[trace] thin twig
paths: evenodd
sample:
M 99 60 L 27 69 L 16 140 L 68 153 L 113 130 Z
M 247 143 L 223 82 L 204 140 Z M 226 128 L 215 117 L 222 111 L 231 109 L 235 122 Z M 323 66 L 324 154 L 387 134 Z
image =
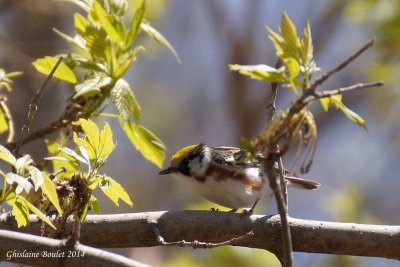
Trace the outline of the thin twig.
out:
M 14 120 L 12 116 L 12 114 L 6 102 L 7 102 L 7 99 L 4 95 L 0 100 L 0 106 L 4 113 L 6 119 L 9 126 L 9 131 L 8 136 L 6 142 L 9 143 L 14 142 L 15 138 L 15 125 Z
M 364 52 L 374 44 L 375 39 L 371 39 L 371 40 L 364 44 L 364 45 L 351 55 L 342 62 L 329 71 L 318 78 L 305 90 L 314 91 L 315 91 L 316 88 L 323 83 L 330 77 L 344 68 L 350 63 L 353 61 Z
M 17 143 L 13 152 L 13 154 L 17 156 L 19 155 L 19 151 L 22 144 L 22 142 L 25 136 L 29 131 L 30 125 L 33 119 L 34 115 L 37 110 L 40 99 L 45 88 L 53 76 L 55 72 L 61 63 L 63 59 L 64 58 L 60 57 L 51 71 L 40 87 L 32 98 L 30 103 L 26 122 L 25 123 L 22 128 L 21 135 Z
M 162 236 L 161 235 L 159 227 L 157 223 L 151 223 L 153 229 L 152 229 L 156 237 L 157 242 L 162 246 L 172 246 L 189 247 L 193 247 L 194 249 L 199 248 L 208 249 L 222 246 L 233 245 L 243 240 L 244 239 L 254 236 L 254 232 L 250 231 L 238 237 L 235 237 L 230 239 L 226 241 L 214 243 L 197 241 L 197 240 L 191 242 L 183 240 L 179 241 L 171 242 L 166 242 Z
M 272 119 L 274 115 L 276 108 L 276 99 L 277 95 L 278 83 L 276 82 L 274 82 L 270 84 L 271 91 L 270 89 L 269 103 L 266 107 L 270 109 L 267 119 L 267 123 L 269 123 Z M 283 62 L 279 57 L 275 65 L 275 69 L 279 69 L 282 66 Z
M 313 96 L 310 97 L 304 100 L 306 101 L 304 102 L 308 103 L 317 99 L 344 93 L 346 92 L 358 90 L 366 88 L 375 87 L 379 87 L 384 85 L 384 83 L 380 81 L 376 82 L 364 83 L 359 83 L 349 86 L 331 90 L 322 91 L 318 91 L 314 92 Z

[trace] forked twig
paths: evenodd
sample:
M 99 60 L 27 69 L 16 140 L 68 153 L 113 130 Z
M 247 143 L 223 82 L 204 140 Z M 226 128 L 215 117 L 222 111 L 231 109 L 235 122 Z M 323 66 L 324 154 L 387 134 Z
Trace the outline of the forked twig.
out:
M 60 57 L 51 71 L 40 87 L 32 98 L 30 103 L 26 122 L 25 123 L 22 128 L 20 137 L 19 138 L 13 151 L 13 155 L 17 156 L 19 155 L 19 151 L 22 144 L 24 138 L 29 131 L 30 126 L 38 107 L 38 104 L 45 88 L 53 76 L 63 59 L 63 57 Z

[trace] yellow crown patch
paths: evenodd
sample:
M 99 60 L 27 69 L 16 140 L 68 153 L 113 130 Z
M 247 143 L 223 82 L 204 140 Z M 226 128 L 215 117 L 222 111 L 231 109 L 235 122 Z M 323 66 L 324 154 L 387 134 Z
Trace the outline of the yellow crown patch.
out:
M 178 151 L 172 156 L 171 161 L 171 166 L 176 166 L 181 160 L 185 155 L 194 149 L 199 145 L 197 143 L 196 145 L 192 145 L 185 147 Z

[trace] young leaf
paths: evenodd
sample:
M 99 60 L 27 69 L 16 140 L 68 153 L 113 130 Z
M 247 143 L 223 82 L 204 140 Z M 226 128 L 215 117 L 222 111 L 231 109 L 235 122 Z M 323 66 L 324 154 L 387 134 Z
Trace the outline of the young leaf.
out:
M 97 198 L 93 196 L 93 195 L 92 193 L 90 200 L 90 202 L 91 206 L 95 213 L 100 214 L 101 212 L 101 207 L 99 202 Z
M 286 69 L 289 73 L 289 79 L 292 80 L 296 79 L 300 73 L 300 66 L 298 62 L 293 58 L 288 58 L 284 60 L 285 67 Z
M 132 45 L 139 31 L 141 23 L 142 23 L 146 9 L 146 4 L 147 4 L 146 0 L 143 0 L 141 4 L 136 11 L 134 15 L 131 23 L 131 27 L 128 33 L 125 43 L 125 47 L 128 48 Z
M 336 108 L 340 109 L 350 120 L 366 130 L 367 129 L 366 127 L 365 120 L 360 116 L 356 113 L 345 106 L 341 100 L 342 96 L 338 97 L 337 95 L 332 95 L 334 96 L 330 96 L 329 99 L 331 105 L 333 104 Z M 326 100 L 324 100 L 325 102 L 325 104 L 323 104 L 322 99 L 321 98 L 321 104 L 325 105 L 326 105 Z
M 123 79 L 119 79 L 115 84 L 110 93 L 112 101 L 116 106 L 120 115 L 124 121 L 129 121 L 132 116 L 136 123 L 139 123 L 141 110 L 140 106 L 135 97 L 131 89 L 129 84 Z
M 110 17 L 101 5 L 97 0 L 93 1 L 93 6 L 90 14 L 91 16 L 95 21 L 98 20 L 103 28 L 114 43 L 119 43 L 123 42 L 125 36 L 114 27 L 112 22 L 110 19 Z
M 129 196 L 124 188 L 120 184 L 110 177 L 108 176 L 104 176 L 103 181 L 102 179 L 100 187 L 104 194 L 112 200 L 116 206 L 119 206 L 119 199 L 120 199 L 130 206 L 131 206 L 132 208 L 133 204 Z
M 0 145 L 0 159 L 6 162 L 12 166 L 15 167 L 16 165 L 16 159 L 10 151 L 6 148 L 4 146 Z
M 27 206 L 25 201 L 22 198 L 18 197 L 14 200 L 16 201 L 12 201 L 12 214 L 17 222 L 18 229 L 19 228 L 28 225 L 29 221 L 29 210 Z
M 62 38 L 69 42 L 70 43 L 81 49 L 85 51 L 89 51 L 88 50 L 85 44 L 84 39 L 83 39 L 77 35 L 74 38 L 69 36 L 58 30 L 54 28 L 53 27 L 53 31 Z
M 96 76 L 96 77 L 91 79 L 87 79 L 82 83 L 75 85 L 75 90 L 77 93 L 72 97 L 75 99 L 81 96 L 85 96 L 87 97 L 95 95 L 101 92 L 101 88 L 105 87 L 111 84 L 112 80 L 111 78 L 107 76 L 107 77 Z
M 74 16 L 74 25 L 77 32 L 82 36 L 86 36 L 86 30 L 89 23 L 81 14 L 77 13 L 75 13 Z
M 306 66 L 311 63 L 311 62 L 313 58 L 313 48 L 311 32 L 309 20 L 307 19 L 306 25 L 304 30 L 303 35 L 301 39 L 301 52 L 302 64 L 304 64 Z
M 299 56 L 300 41 L 298 37 L 296 28 L 295 26 L 286 12 L 284 12 L 281 24 L 279 28 L 283 38 L 286 49 L 285 54 L 286 52 L 287 57 L 292 57 L 298 60 Z
M 139 150 L 145 158 L 153 163 L 161 169 L 165 156 L 166 148 L 162 141 L 151 132 L 143 126 L 132 123 L 129 121 L 124 122 L 120 121 L 123 128 L 128 137 L 137 150 Z
M 267 65 L 260 64 L 258 65 L 244 65 L 230 64 L 229 66 L 230 70 L 237 71 L 242 74 L 261 81 L 274 82 L 282 82 L 287 81 L 287 78 L 282 69 L 276 69 Z
M 48 75 L 54 67 L 58 60 L 59 59 L 57 59 L 53 57 L 47 56 L 44 58 L 40 58 L 36 60 L 36 61 L 32 63 L 38 72 Z M 75 84 L 77 83 L 77 79 L 72 71 L 67 65 L 62 62 L 61 63 L 57 69 L 54 74 L 54 78 L 55 77 L 59 79 L 70 83 Z
M 81 126 L 83 133 L 84 133 L 87 140 L 80 139 L 75 133 L 74 136 L 74 141 L 77 145 L 81 145 L 85 147 L 88 151 L 90 158 L 95 158 L 99 157 L 97 152 L 99 148 L 100 135 L 99 130 L 96 124 L 92 121 L 81 118 L 77 121 L 73 122 L 73 125 L 77 125 Z
M 64 147 L 60 149 L 62 151 L 71 157 L 80 162 L 86 165 L 88 165 L 91 163 L 89 162 L 84 158 L 71 149 L 67 148 L 68 147 Z
M 114 144 L 112 131 L 111 128 L 108 123 L 105 123 L 104 128 L 101 130 L 100 135 L 99 148 L 99 152 L 98 156 L 101 158 L 105 158 L 109 156 L 113 150 L 115 146 Z
M 5 114 L 3 110 L 0 105 L 0 134 L 1 134 L 8 131 L 9 129 L 9 124 L 7 119 L 6 118 Z
M 30 174 L 30 176 L 33 182 L 35 190 L 36 191 L 40 188 L 44 181 L 44 177 L 41 171 L 35 167 L 33 166 L 28 166 L 27 168 Z
M 47 175 L 44 176 L 44 181 L 41 186 L 42 191 L 44 194 L 46 196 L 56 209 L 59 214 L 61 215 L 64 213 L 63 212 L 60 206 L 57 192 L 56 191 L 56 187 L 55 185 Z
M 142 22 L 140 26 L 142 30 L 148 34 L 153 40 L 167 48 L 172 52 L 175 58 L 179 63 L 181 62 L 179 57 L 177 53 L 173 47 L 164 36 L 160 33 L 154 28 L 148 24 L 143 22 Z
M 56 228 L 52 223 L 46 216 L 45 214 L 44 214 L 37 208 L 24 198 L 22 196 L 18 196 L 17 199 L 17 200 L 21 200 L 21 202 L 24 202 L 25 206 L 32 212 L 36 215 L 44 222 L 50 226 L 54 229 L 56 229 Z
M 8 184 L 13 185 L 15 182 L 17 185 L 15 192 L 18 196 L 24 189 L 28 194 L 32 187 L 33 187 L 31 183 L 24 177 L 21 176 L 14 173 L 7 173 L 5 177 L 6 180 Z
M 16 171 L 19 174 L 23 174 L 25 169 L 30 165 L 33 161 L 30 156 L 31 155 L 26 155 L 18 159 L 17 160 L 15 165 Z

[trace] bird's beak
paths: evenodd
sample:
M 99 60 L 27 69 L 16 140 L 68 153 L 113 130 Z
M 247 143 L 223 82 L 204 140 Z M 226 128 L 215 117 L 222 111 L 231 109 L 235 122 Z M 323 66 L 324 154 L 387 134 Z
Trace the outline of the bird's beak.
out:
M 176 172 L 176 168 L 172 167 L 168 167 L 168 168 L 163 170 L 159 172 L 159 175 L 163 175 L 168 174 L 174 172 Z

